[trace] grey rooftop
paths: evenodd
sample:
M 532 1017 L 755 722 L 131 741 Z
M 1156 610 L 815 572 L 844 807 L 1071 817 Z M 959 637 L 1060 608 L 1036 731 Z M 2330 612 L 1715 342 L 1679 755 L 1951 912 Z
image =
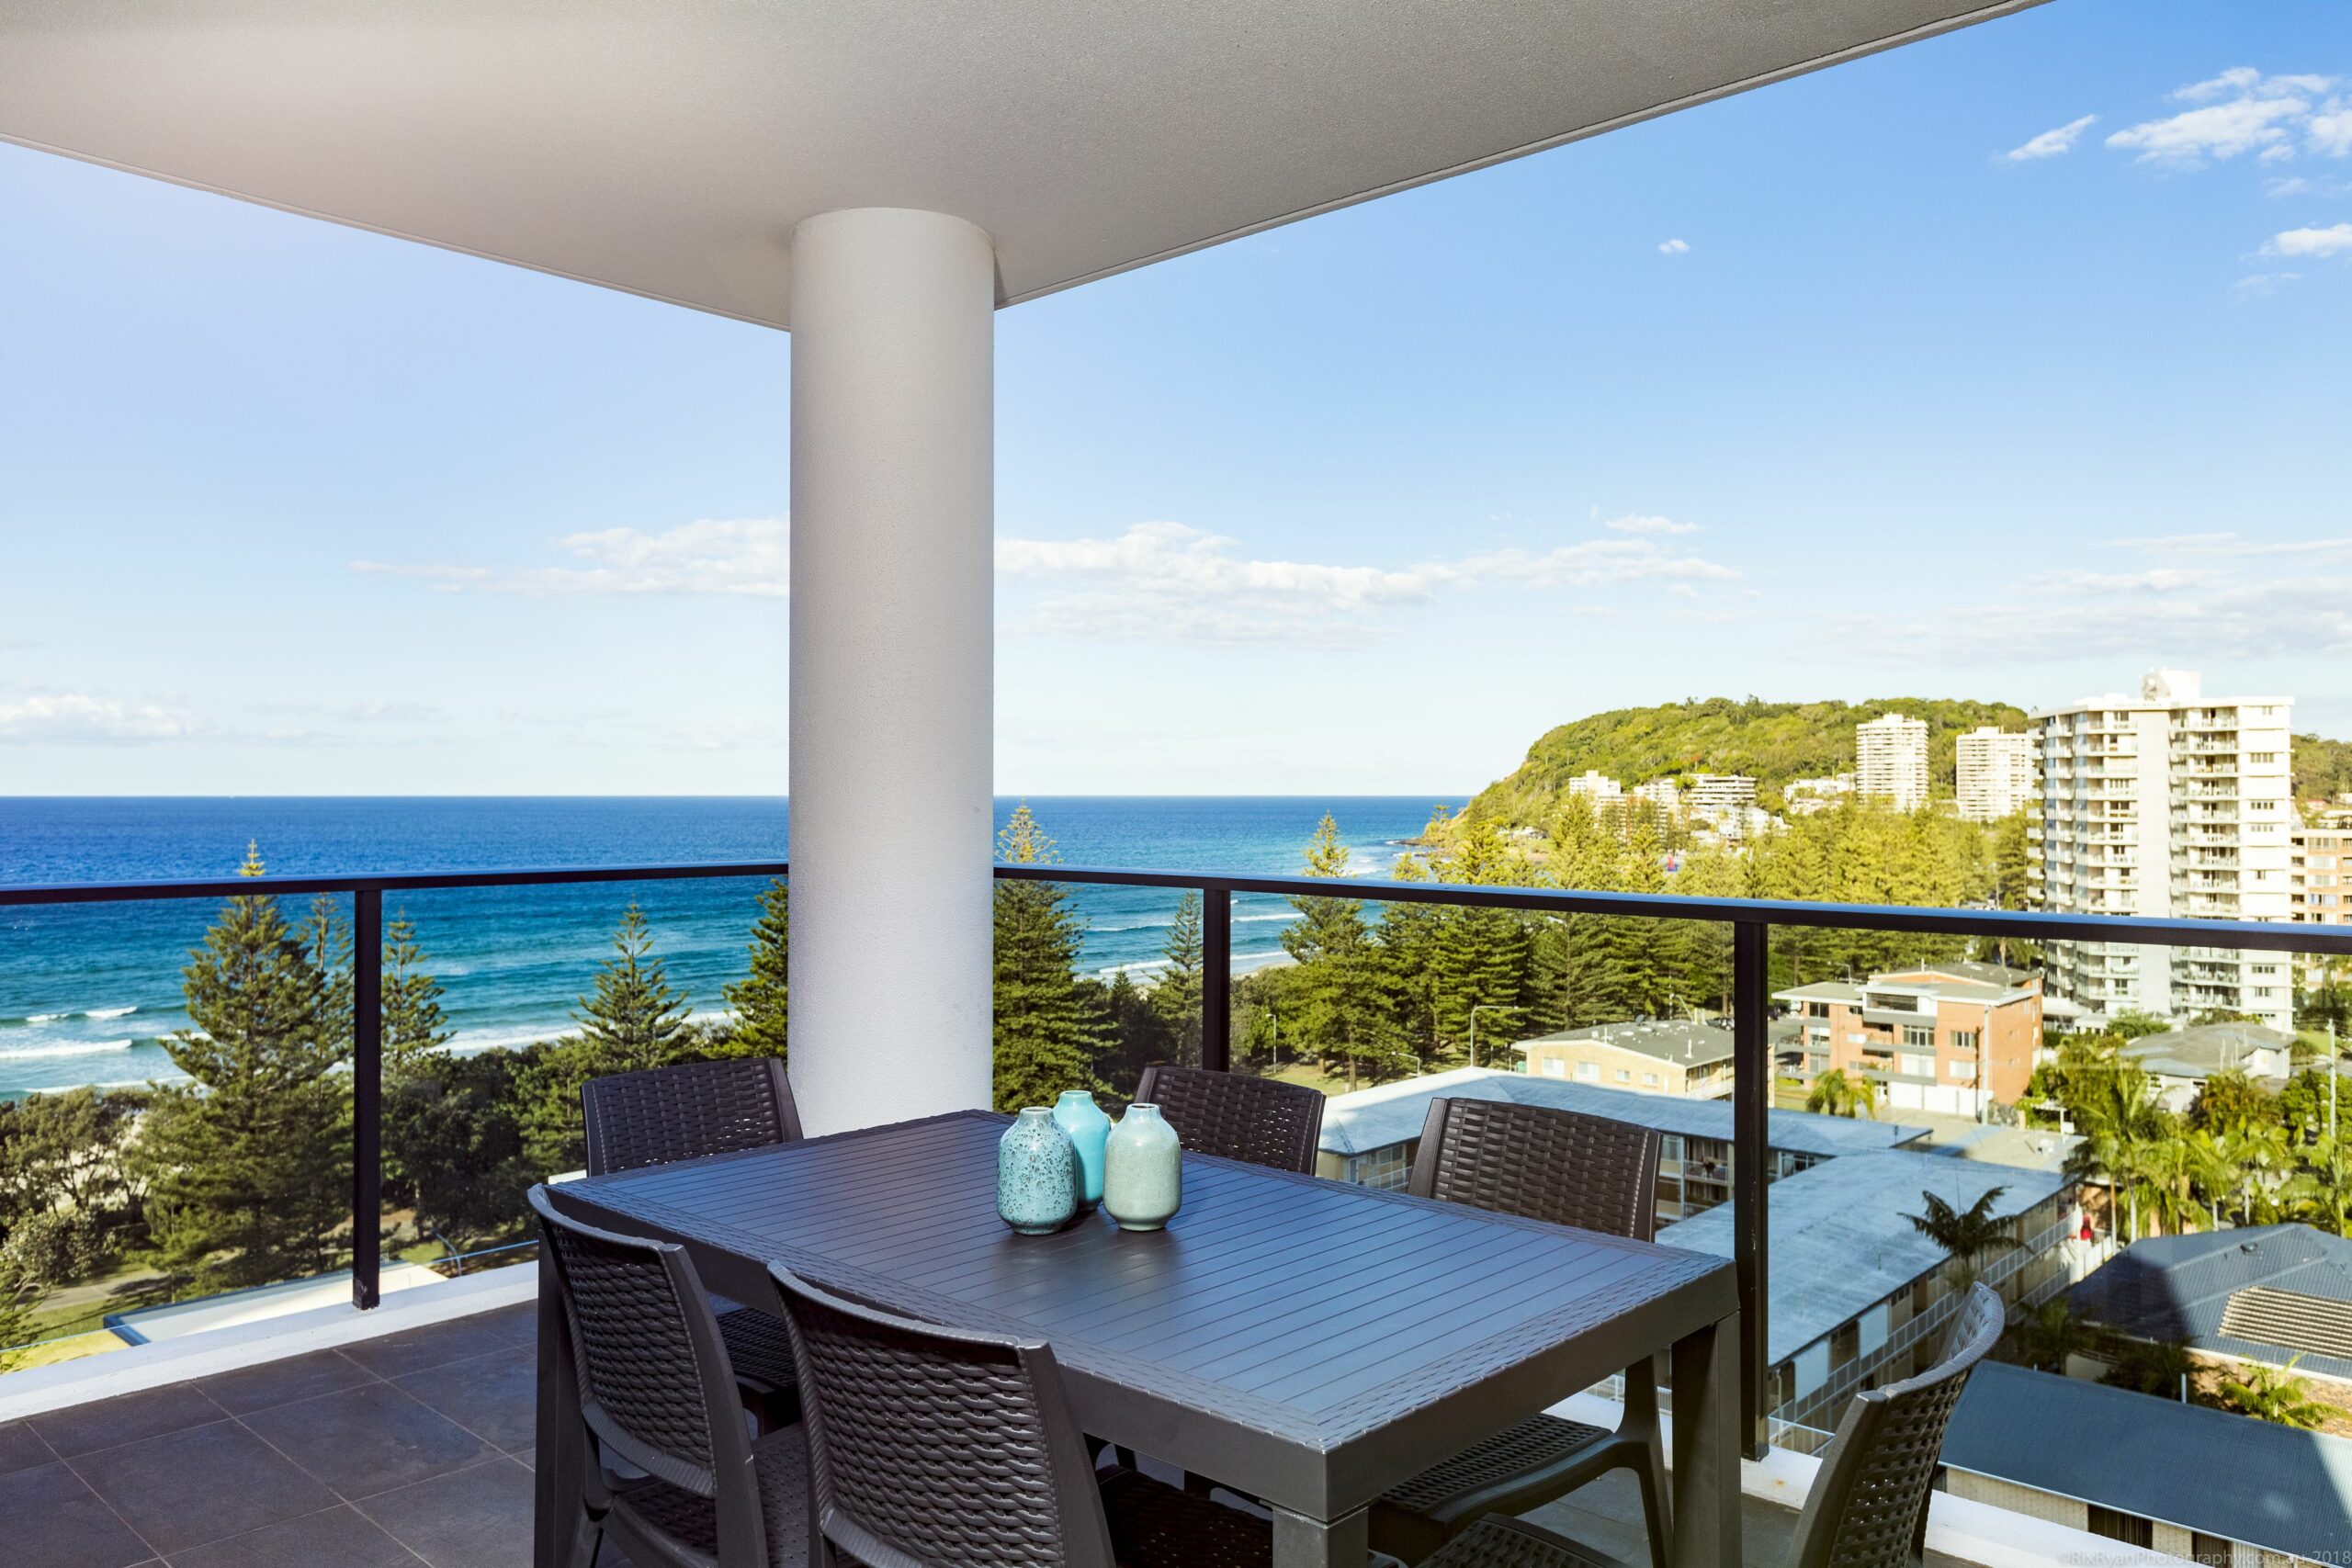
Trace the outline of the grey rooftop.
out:
M 2056 1173 L 1892 1149 L 1831 1159 L 1778 1180 L 1767 1188 L 1770 1264 L 1769 1360 L 1781 1361 L 1943 1264 L 1943 1248 L 1917 1231 L 1908 1216 L 1925 1213 L 1924 1193 L 1931 1192 L 1964 1211 L 1995 1188 L 2003 1190 L 1992 1212 L 2012 1218 L 2061 1190 L 2069 1181 Z M 1659 1231 L 1659 1242 L 1727 1258 L 1733 1256 L 1732 1206 L 1722 1205 Z
M 2352 1379 L 2352 1242 L 2301 1224 L 2275 1224 L 2150 1238 L 2136 1242 L 2072 1289 L 2070 1299 L 2082 1314 L 2141 1338 L 2184 1341 L 2196 1348 L 2282 1364 L 2299 1355 L 2303 1370 Z
M 2286 1052 L 2292 1046 L 2290 1037 L 2278 1031 L 2247 1023 L 2225 1023 L 2195 1026 L 2136 1038 L 2122 1047 L 2121 1054 L 2154 1073 L 2165 1077 L 2200 1078 L 2233 1069 L 2251 1070 L 2246 1060 L 2256 1052 Z
M 1663 1132 L 1730 1143 L 1734 1137 L 1730 1100 L 1643 1093 L 1487 1068 L 1459 1068 L 1333 1097 L 1327 1107 L 1319 1145 L 1324 1153 L 1342 1156 L 1361 1155 L 1419 1138 L 1430 1101 L 1442 1096 L 1486 1099 L 1548 1106 L 1657 1128 Z M 1924 1129 L 1915 1126 L 1774 1109 L 1770 1114 L 1769 1138 L 1772 1148 L 1817 1157 L 1889 1149 L 1921 1136 Z
M 2099 1384 L 1990 1361 L 1979 1365 L 1955 1411 L 1941 1454 L 1946 1466 L 1992 1477 L 2316 1561 L 2339 1561 L 2352 1532 L 2352 1441 Z M 2229 1484 L 2197 1483 L 2198 1479 L 2226 1475 Z
M 1729 1026 L 1679 1020 L 1601 1024 L 1558 1032 L 1517 1042 L 1513 1050 L 1523 1051 L 1533 1044 L 1587 1043 L 1611 1045 L 1656 1058 L 1692 1066 L 1727 1059 L 1733 1055 L 1733 1036 Z

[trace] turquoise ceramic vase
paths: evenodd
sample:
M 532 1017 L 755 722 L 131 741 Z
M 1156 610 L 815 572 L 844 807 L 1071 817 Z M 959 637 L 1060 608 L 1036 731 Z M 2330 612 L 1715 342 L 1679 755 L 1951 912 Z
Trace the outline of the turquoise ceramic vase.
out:
M 1074 1145 L 1046 1107 L 1023 1108 L 1000 1139 L 998 1156 L 998 1209 L 1001 1218 L 1018 1234 L 1047 1235 L 1066 1225 L 1076 1213 L 1077 1158 Z
M 1079 1172 L 1078 1206 L 1080 1213 L 1089 1213 L 1102 1201 L 1104 1186 L 1104 1147 L 1113 1124 L 1090 1091 L 1080 1089 L 1063 1090 L 1053 1109 L 1053 1118 L 1069 1137 L 1075 1148 Z
M 1150 1231 L 1161 1229 L 1180 1208 L 1182 1200 L 1181 1143 L 1175 1129 L 1161 1117 L 1158 1105 L 1136 1102 L 1110 1132 L 1105 1146 L 1102 1208 L 1126 1231 Z

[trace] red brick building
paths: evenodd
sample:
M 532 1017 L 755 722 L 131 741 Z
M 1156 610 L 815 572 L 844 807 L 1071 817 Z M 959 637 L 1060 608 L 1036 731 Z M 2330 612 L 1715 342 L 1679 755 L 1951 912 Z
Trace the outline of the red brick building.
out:
M 1776 993 L 1799 1028 L 1788 1049 L 1798 1052 L 1806 1081 L 1833 1067 L 1873 1083 L 1882 1104 L 1891 1109 L 1974 1114 L 1992 1102 L 2013 1103 L 2024 1095 L 2042 1034 L 2041 984 L 2039 975 L 1987 964 L 1958 964 L 1876 974 L 1864 983 L 1822 982 Z

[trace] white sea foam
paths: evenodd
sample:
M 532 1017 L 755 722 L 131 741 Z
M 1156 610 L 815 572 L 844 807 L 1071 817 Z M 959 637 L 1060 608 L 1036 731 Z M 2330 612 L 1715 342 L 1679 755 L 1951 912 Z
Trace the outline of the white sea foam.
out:
M 106 1021 L 131 1015 L 139 1010 L 136 1005 L 91 1010 L 80 1016 L 95 1021 Z
M 1300 911 L 1288 910 L 1277 913 L 1245 915 L 1236 915 L 1232 917 L 1233 923 L 1276 921 L 1281 922 L 1294 921 L 1302 918 Z
M 63 1042 L 15 1050 L 0 1051 L 0 1065 L 15 1061 L 82 1056 L 128 1051 L 133 1044 L 131 1038 L 107 1041 Z
M 25 1022 L 31 1025 L 40 1025 L 76 1016 L 69 1012 L 58 1012 L 54 1013 L 34 1014 L 27 1016 Z

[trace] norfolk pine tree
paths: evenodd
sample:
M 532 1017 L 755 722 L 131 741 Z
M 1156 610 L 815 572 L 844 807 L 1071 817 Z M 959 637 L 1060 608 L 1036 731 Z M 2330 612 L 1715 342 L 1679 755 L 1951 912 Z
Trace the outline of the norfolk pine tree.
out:
M 164 1050 L 191 1083 L 161 1087 L 139 1142 L 141 1160 L 151 1174 L 149 1213 L 154 1252 L 165 1268 L 190 1272 L 205 1290 L 232 1289 L 325 1271 L 336 1259 L 334 1229 L 346 1218 L 351 1152 L 348 1081 L 337 1069 L 347 1062 L 348 1022 L 326 1016 L 337 980 L 320 968 L 301 932 L 288 926 L 272 896 L 230 898 L 184 972 L 185 1004 L 193 1026 L 164 1041 Z M 250 847 L 241 875 L 265 874 L 257 848 Z M 334 959 L 331 920 L 325 932 L 311 931 Z
M 1065 886 L 1053 883 L 998 880 L 993 894 L 993 1066 L 995 1107 L 1001 1111 L 1052 1103 L 1065 1089 L 1099 1089 L 1097 1065 L 1108 1042 L 1091 988 L 1076 973 L 1084 931 Z M 1024 802 L 998 838 L 1001 857 L 1011 863 L 1049 864 L 1059 858 L 1053 843 Z
M 538 1177 L 579 1167 L 586 1155 L 579 1090 L 590 1078 L 668 1065 L 695 1057 L 701 1040 L 690 1021 L 690 999 L 668 987 L 665 964 L 653 956 L 650 931 L 640 907 L 633 901 L 627 907 L 613 941 L 615 954 L 598 969 L 590 996 L 580 998 L 579 1032 L 546 1045 L 522 1070 L 522 1125 L 529 1168 Z
M 729 1055 L 763 1055 L 785 1059 L 787 1055 L 789 921 L 787 884 L 775 878 L 762 896 L 760 916 L 752 929 L 750 972 L 745 979 L 724 986 L 722 993 L 735 1014 L 728 1029 Z
M 386 927 L 382 974 L 384 1073 L 383 1138 L 387 1197 L 413 1208 L 417 1228 L 450 1246 L 512 1231 L 522 1213 L 522 1195 L 528 1183 L 522 1162 L 522 1135 L 514 1111 L 514 1056 L 504 1050 L 454 1056 L 446 1048 L 452 1041 L 440 1004 L 442 987 L 428 971 L 412 922 L 402 913 Z

